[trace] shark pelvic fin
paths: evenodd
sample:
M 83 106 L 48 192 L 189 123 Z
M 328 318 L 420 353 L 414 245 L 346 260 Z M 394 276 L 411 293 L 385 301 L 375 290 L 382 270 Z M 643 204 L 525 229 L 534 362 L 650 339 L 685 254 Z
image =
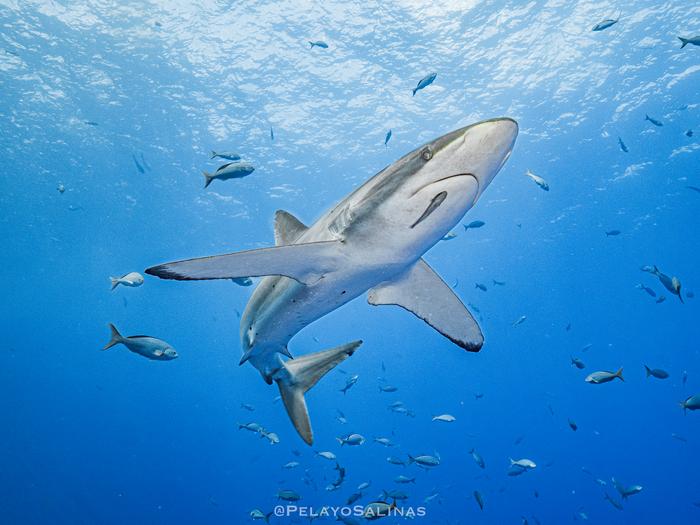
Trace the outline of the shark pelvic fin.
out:
M 275 238 L 275 243 L 277 246 L 288 245 L 293 243 L 309 228 L 290 213 L 283 210 L 277 210 L 275 214 L 274 226 Z
M 362 341 L 355 341 L 350 343 L 319 352 L 299 357 L 293 360 L 285 362 L 283 368 L 278 371 L 274 378 L 277 382 L 282 399 L 288 414 L 295 428 L 304 441 L 311 446 L 313 442 L 313 435 L 304 394 L 310 389 L 329 371 L 352 354 L 361 345 Z
M 167 263 L 149 268 L 144 272 L 165 279 L 192 280 L 229 279 L 243 277 L 255 277 L 271 275 L 277 275 L 289 277 L 305 284 L 314 282 L 337 267 L 337 260 L 339 241 L 317 242 L 251 250 L 222 255 L 199 258 Z
M 485 339 L 475 319 L 453 291 L 423 259 L 419 259 L 414 266 L 396 280 L 384 283 L 370 290 L 368 294 L 368 302 L 373 305 L 397 305 L 411 312 L 457 345 L 469 351 L 478 352 L 481 348 Z

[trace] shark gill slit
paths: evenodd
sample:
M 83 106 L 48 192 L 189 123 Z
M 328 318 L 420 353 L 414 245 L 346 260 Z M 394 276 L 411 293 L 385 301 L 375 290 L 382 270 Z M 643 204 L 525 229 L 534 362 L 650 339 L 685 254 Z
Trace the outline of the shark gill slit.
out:
M 443 203 L 447 196 L 447 191 L 442 191 L 433 198 L 428 206 L 421 216 L 410 226 L 411 230 L 413 228 L 424 220 L 432 213 Z

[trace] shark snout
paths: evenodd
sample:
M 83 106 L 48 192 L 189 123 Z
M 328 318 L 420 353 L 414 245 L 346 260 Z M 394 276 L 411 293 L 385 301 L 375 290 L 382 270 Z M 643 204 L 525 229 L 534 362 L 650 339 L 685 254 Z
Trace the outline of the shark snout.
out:
M 477 179 L 479 187 L 478 198 L 484 191 L 509 158 L 514 146 L 518 133 L 518 125 L 516 121 L 507 117 L 502 117 L 481 122 L 468 129 L 464 135 L 463 147 L 466 153 L 465 157 L 469 159 L 469 171 Z

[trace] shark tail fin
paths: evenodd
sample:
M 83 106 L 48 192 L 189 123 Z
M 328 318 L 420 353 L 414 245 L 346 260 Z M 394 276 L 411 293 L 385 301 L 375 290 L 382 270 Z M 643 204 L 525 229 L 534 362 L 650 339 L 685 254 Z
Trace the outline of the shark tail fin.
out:
M 114 290 L 119 284 L 119 279 L 120 278 L 110 277 L 111 285 L 111 290 Z
M 620 380 L 624 382 L 624 378 L 622 374 L 623 370 L 622 366 L 621 368 L 619 368 L 615 374 L 615 377 L 619 378 Z
M 682 37 L 678 37 L 682 44 L 680 49 L 682 49 L 689 43 L 688 40 Z
M 111 332 L 111 338 L 108 343 L 104 346 L 102 350 L 106 350 L 117 344 L 122 342 L 123 338 L 114 325 L 110 323 L 109 325 Z
M 313 442 L 313 435 L 304 394 L 310 389 L 328 372 L 341 362 L 354 353 L 363 341 L 355 341 L 338 347 L 307 355 L 285 362 L 284 369 L 279 372 L 275 378 L 284 404 L 288 414 L 295 428 L 304 441 L 311 446 Z
M 651 376 L 651 370 L 647 365 L 643 365 L 645 369 L 647 378 Z
M 212 175 L 205 171 L 202 172 L 205 179 L 204 189 L 205 188 L 207 188 L 211 183 L 213 179 Z

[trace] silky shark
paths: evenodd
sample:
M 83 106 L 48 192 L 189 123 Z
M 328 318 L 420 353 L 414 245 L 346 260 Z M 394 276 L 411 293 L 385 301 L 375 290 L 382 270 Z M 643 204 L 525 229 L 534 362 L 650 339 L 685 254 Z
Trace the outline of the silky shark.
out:
M 300 436 L 309 445 L 314 442 L 304 394 L 334 367 L 354 353 L 363 341 L 351 342 L 328 350 L 293 358 L 287 348 L 289 341 L 304 327 L 366 292 L 370 305 L 397 305 L 411 312 L 460 347 L 473 352 L 481 350 L 484 340 L 478 324 L 458 297 L 422 257 L 432 247 L 454 228 L 479 198 L 510 156 L 518 131 L 518 124 L 510 118 L 498 118 L 477 123 L 449 133 L 411 152 L 378 173 L 308 227 L 286 211 L 277 211 L 274 220 L 275 246 L 227 254 L 166 263 L 146 269 L 146 273 L 165 279 L 197 280 L 263 277 L 250 298 L 240 322 L 240 336 L 243 355 L 240 363 L 251 362 L 268 384 L 276 382 L 288 414 Z

